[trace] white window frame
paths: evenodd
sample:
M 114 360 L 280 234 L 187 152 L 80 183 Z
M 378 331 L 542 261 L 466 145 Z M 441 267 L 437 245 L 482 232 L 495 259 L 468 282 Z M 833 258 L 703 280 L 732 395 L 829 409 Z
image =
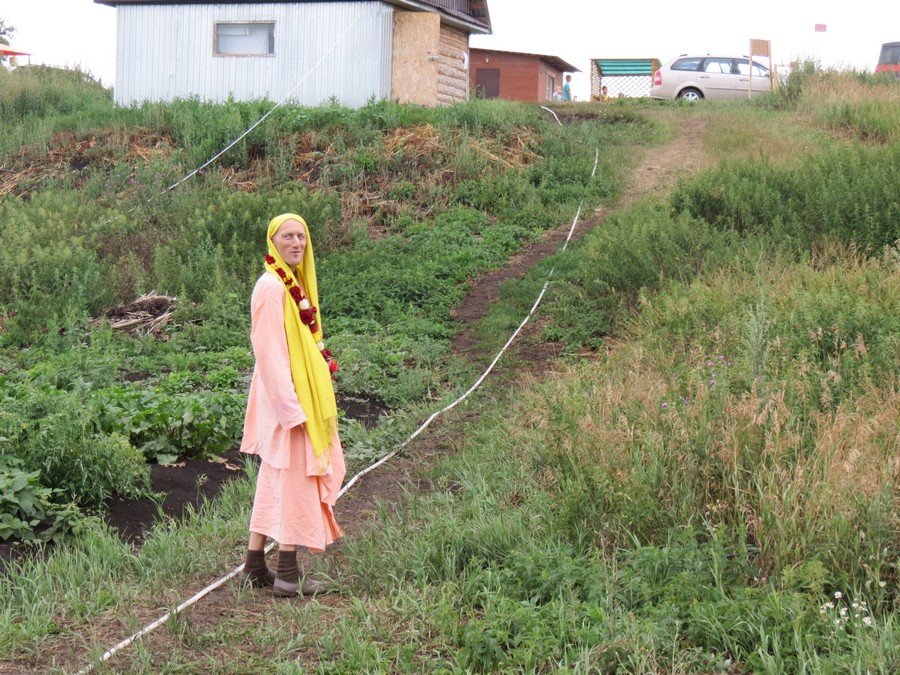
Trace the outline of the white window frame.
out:
M 258 20 L 256 21 L 215 21 L 213 25 L 213 56 L 226 58 L 231 57 L 275 57 L 275 46 L 274 39 L 276 22 L 272 20 Z M 259 33 L 264 32 L 259 30 L 254 31 L 254 28 L 263 28 L 267 36 L 265 51 L 220 51 L 220 29 L 224 26 L 234 27 L 233 31 L 244 27 L 248 38 L 252 32 Z M 235 38 L 241 37 L 234 34 Z

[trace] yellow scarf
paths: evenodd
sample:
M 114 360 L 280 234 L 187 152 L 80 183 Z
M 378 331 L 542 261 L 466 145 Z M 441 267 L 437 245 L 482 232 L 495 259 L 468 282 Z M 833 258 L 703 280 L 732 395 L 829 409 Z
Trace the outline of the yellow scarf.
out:
M 298 306 L 286 288 L 284 310 L 284 324 L 288 347 L 293 384 L 299 401 L 307 417 L 306 429 L 321 470 L 327 469 L 330 462 L 330 448 L 333 435 L 337 428 L 337 409 L 331 375 L 328 365 L 316 344 L 323 339 L 321 313 L 317 317 L 317 329 L 314 334 L 308 326 L 302 323 Z M 304 219 L 296 214 L 287 213 L 273 218 L 268 225 L 267 238 L 268 255 L 275 259 L 275 264 L 266 263 L 266 271 L 273 274 L 284 282 L 275 268 L 280 268 L 303 290 L 311 306 L 318 308 L 318 294 L 313 249 L 308 227 Z M 289 218 L 302 223 L 306 233 L 306 244 L 302 260 L 295 273 L 284 261 L 274 245 L 273 237 L 280 226 Z

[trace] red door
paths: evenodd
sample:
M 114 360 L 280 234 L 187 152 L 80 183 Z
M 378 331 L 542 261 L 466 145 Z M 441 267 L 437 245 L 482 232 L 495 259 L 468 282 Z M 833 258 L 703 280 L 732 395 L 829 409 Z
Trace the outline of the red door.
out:
M 499 97 L 500 69 L 488 69 L 480 68 L 476 70 L 475 96 L 482 98 L 495 98 Z

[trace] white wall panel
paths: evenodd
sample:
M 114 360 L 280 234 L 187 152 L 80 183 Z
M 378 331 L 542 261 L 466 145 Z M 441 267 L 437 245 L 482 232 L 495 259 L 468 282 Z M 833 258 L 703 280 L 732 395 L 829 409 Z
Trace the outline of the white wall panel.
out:
M 162 101 L 194 97 L 209 101 L 269 99 L 276 102 L 287 96 L 292 102 L 315 106 L 334 98 L 347 107 L 360 107 L 370 99 L 390 98 L 392 8 L 384 2 L 319 2 L 305 3 L 166 5 L 117 5 L 117 71 L 114 95 L 116 104 L 129 105 L 143 100 Z M 275 56 L 214 56 L 214 24 L 220 22 L 275 21 Z

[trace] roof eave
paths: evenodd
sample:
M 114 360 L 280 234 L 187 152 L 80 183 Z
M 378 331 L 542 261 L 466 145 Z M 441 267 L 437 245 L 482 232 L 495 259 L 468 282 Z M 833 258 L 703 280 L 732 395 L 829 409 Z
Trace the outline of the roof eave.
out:
M 448 10 L 429 4 L 415 0 L 382 0 L 389 4 L 424 11 L 437 12 L 447 24 L 467 31 L 470 33 L 478 33 L 488 35 L 492 33 L 488 17 L 487 23 L 483 23 L 474 18 L 467 18 L 450 13 Z
M 562 72 L 583 72 L 573 65 L 556 56 L 527 52 L 523 52 L 493 49 L 482 47 L 474 48 L 473 46 L 472 50 L 502 54 L 511 54 L 523 56 L 534 57 L 539 59 L 553 66 Z
M 434 12 L 438 13 L 446 24 L 459 28 L 469 33 L 492 34 L 490 20 L 488 15 L 485 22 L 463 16 L 459 16 L 443 8 L 415 0 L 381 0 L 389 4 L 416 10 Z M 185 2 L 173 2 L 173 0 L 94 0 L 95 4 L 101 4 L 112 7 L 128 4 L 213 4 L 219 0 L 197 0 L 193 3 L 189 0 Z M 273 2 L 302 2 L 302 0 L 267 0 Z M 224 0 L 224 4 L 241 4 L 237 2 L 230 3 Z M 260 3 L 265 0 L 256 0 Z

